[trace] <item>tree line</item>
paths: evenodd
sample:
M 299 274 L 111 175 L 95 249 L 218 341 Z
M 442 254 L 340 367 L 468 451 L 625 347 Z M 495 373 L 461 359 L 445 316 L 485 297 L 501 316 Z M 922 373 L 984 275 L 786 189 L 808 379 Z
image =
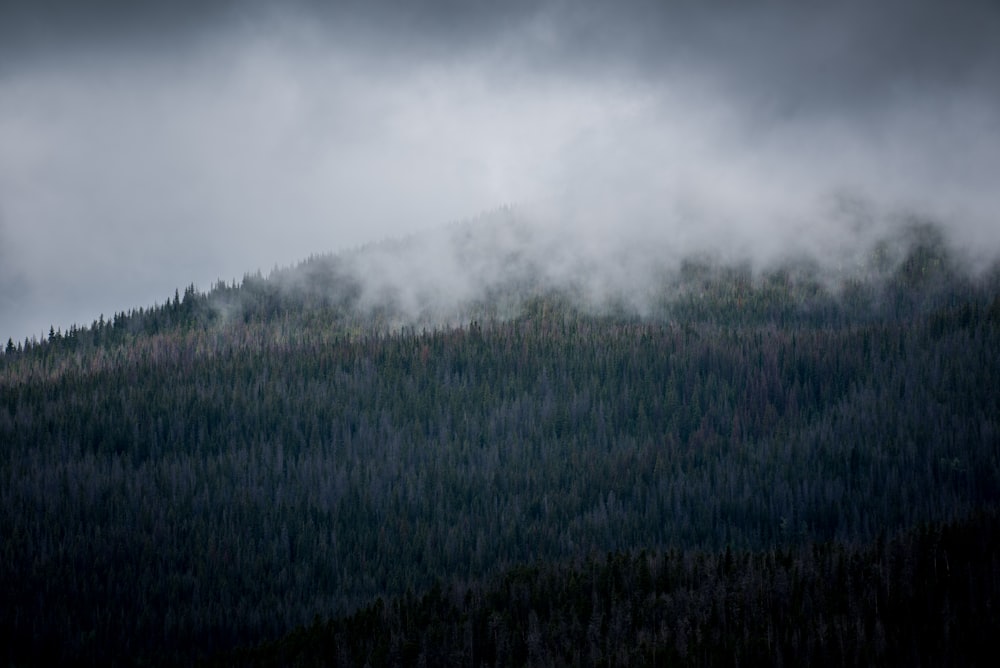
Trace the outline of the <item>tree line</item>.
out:
M 954 523 L 996 506 L 1000 492 L 1000 294 L 990 281 L 952 278 L 947 257 L 933 247 L 898 265 L 892 281 L 854 292 L 859 308 L 791 276 L 747 282 L 743 271 L 690 265 L 681 291 L 672 293 L 660 317 L 593 312 L 556 293 L 526 298 L 518 316 L 442 327 L 389 326 L 390 314 L 371 321 L 338 305 L 288 301 L 263 277 L 213 291 L 263 291 L 256 307 L 222 313 L 192 287 L 163 305 L 0 357 L 0 579 L 6 587 L 0 615 L 9 663 L 45 658 L 103 664 L 160 657 L 178 664 L 278 637 L 315 619 L 344 619 L 381 597 L 387 602 L 412 592 L 472 590 L 522 564 L 555 565 L 611 553 L 756 554 L 830 542 L 847 551 L 924 523 Z

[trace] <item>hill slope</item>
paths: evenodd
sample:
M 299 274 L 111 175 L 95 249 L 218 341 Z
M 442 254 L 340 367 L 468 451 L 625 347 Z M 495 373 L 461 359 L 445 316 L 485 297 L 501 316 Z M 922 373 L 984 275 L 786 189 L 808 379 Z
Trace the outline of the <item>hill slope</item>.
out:
M 772 550 L 834 540 L 845 549 L 921 523 L 962 520 L 1000 499 L 1000 296 L 993 282 L 964 275 L 939 236 L 924 228 L 896 253 L 875 249 L 864 272 L 848 275 L 836 292 L 808 265 L 761 273 L 698 258 L 664 271 L 643 316 L 629 300 L 582 301 L 579 288 L 514 273 L 448 315 L 434 309 L 415 314 L 391 298 L 368 299 L 349 258 L 333 256 L 201 294 L 192 287 L 163 306 L 135 311 L 8 352 L 0 361 L 0 529 L 4 549 L 0 578 L 9 592 L 0 613 L 8 661 L 47 658 L 98 663 L 154 657 L 180 663 L 280 635 L 319 616 L 348 614 L 381 598 L 428 590 L 435 581 L 460 589 L 525 563 L 561 564 L 617 550 Z M 448 326 L 455 314 L 477 316 L 477 321 Z

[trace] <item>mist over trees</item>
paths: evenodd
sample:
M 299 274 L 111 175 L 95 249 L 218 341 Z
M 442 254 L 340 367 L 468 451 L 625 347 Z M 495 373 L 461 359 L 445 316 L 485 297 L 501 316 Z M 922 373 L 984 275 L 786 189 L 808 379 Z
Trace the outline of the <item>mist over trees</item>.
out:
M 846 661 L 912 656 L 922 647 L 899 594 L 948 597 L 949 625 L 989 606 L 998 590 L 995 541 L 954 545 L 940 536 L 943 527 L 977 526 L 994 537 L 1000 488 L 1000 292 L 995 272 L 970 273 L 938 228 L 919 224 L 875 243 L 844 269 L 802 259 L 763 268 L 701 254 L 640 272 L 645 287 L 624 279 L 595 294 L 583 268 L 554 274 L 526 244 L 498 245 L 496 240 L 530 233 L 490 221 L 448 229 L 451 268 L 475 281 L 442 296 L 432 267 L 422 280 L 410 250 L 432 242 L 418 237 L 328 256 L 199 292 L 192 284 L 155 307 L 131 310 L 8 348 L 0 358 L 0 496 L 4 600 L 0 615 L 5 661 L 185 663 L 268 641 L 311 623 L 329 663 L 361 662 L 361 645 L 392 662 L 522 663 L 542 650 L 556 663 L 610 664 L 667 656 L 706 663 L 714 656 L 814 656 L 835 641 Z M 969 557 L 968 587 L 983 586 L 982 598 L 960 598 L 925 555 L 941 548 Z M 834 570 L 847 598 L 834 605 L 819 582 Z M 943 657 L 964 637 L 958 632 L 927 639 Z M 482 651 L 473 658 L 443 639 L 460 632 Z M 342 636 L 360 623 L 372 632 L 347 648 Z M 415 609 L 423 620 L 442 614 L 442 626 L 406 625 Z M 699 580 L 721 588 L 684 603 Z M 874 588 L 888 596 L 878 612 L 865 607 Z M 920 625 L 934 626 L 936 603 L 920 609 Z M 682 608 L 687 630 L 660 626 Z M 770 610 L 771 617 L 741 616 L 736 605 Z M 885 563 L 870 584 L 856 578 Z M 550 612 L 539 610 L 537 598 L 552 595 Z M 503 578 L 525 583 L 514 594 Z M 637 654 L 618 654 L 633 639 Z
M 1000 189 L 1000 2 L 917 0 L 798 2 L 532 0 L 528 2 L 245 0 L 0 2 L 0 663 L 15 665 L 950 665 L 992 665 L 1000 602 Z M 435 227 L 505 202 L 477 220 Z

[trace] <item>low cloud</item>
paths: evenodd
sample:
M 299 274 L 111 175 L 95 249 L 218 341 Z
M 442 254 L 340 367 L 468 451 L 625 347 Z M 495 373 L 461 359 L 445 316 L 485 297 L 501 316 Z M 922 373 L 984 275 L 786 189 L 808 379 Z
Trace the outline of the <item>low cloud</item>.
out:
M 995 7 L 973 2 L 964 13 L 927 3 L 841 3 L 836 9 L 792 8 L 781 3 L 751 10 L 731 3 L 627 3 L 616 11 L 593 2 L 453 7 L 443 2 L 328 9 L 304 1 L 288 7 L 223 2 L 181 7 L 173 19 L 98 2 L 93 15 L 58 4 L 50 23 L 27 10 L 11 16 L 0 69 L 0 325 L 17 338 L 163 299 L 191 281 L 202 287 L 255 270 L 388 238 L 426 233 L 408 267 L 369 266 L 371 290 L 398 288 L 416 305 L 431 291 L 463 297 L 489 279 L 467 276 L 441 248 L 442 226 L 511 204 L 532 231 L 527 236 L 497 240 L 498 254 L 525 253 L 540 258 L 542 274 L 578 277 L 582 267 L 594 293 L 641 284 L 651 259 L 709 252 L 765 265 L 802 252 L 836 265 L 887 229 L 913 217 L 938 221 L 979 266 L 996 256 L 1000 243 L 994 175 L 1000 172 L 1000 104 L 994 83 L 1000 66 Z M 528 243 L 523 251 L 503 244 Z

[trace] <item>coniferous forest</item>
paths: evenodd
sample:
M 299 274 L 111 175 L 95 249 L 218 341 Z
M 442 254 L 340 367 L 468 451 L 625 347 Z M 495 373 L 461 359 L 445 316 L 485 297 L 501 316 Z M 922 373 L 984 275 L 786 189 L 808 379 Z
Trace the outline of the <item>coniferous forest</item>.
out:
M 448 313 L 401 314 L 391 300 L 367 301 L 342 256 L 316 256 L 294 267 L 199 291 L 192 285 L 163 303 L 8 346 L 0 359 L 0 583 L 0 660 L 13 664 L 452 665 L 986 664 L 1000 619 L 1000 285 L 997 271 L 969 272 L 938 231 L 927 225 L 873 250 L 861 268 L 832 281 L 809 264 L 763 269 L 693 257 L 664 272 L 645 313 L 621 303 L 585 304 L 571 288 L 553 289 L 522 274 Z

